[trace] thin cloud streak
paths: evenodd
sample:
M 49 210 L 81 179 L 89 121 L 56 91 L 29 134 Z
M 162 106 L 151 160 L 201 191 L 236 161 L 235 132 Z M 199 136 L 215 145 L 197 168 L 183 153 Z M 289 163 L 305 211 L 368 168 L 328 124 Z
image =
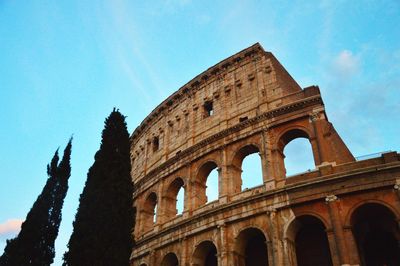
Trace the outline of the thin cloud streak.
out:
M 111 16 L 114 26 L 112 31 L 124 39 L 129 48 L 124 50 L 124 47 L 119 46 L 118 53 L 126 55 L 133 55 L 140 64 L 144 69 L 150 79 L 150 82 L 157 91 L 160 97 L 161 98 L 165 96 L 162 89 L 162 86 L 157 74 L 156 74 L 151 66 L 157 64 L 157 62 L 152 62 L 151 65 L 143 53 L 141 47 L 145 46 L 139 41 L 143 39 L 135 28 L 136 26 L 132 19 L 132 14 L 127 14 L 125 10 L 129 10 L 124 1 L 114 1 L 110 8 L 111 12 Z M 154 96 L 154 94 L 150 95 L 142 89 L 141 92 L 148 94 L 145 98 L 152 98 L 149 96 Z M 126 67 L 126 62 L 119 62 Z M 116 38 L 118 42 L 122 41 L 118 38 Z M 110 46 L 115 48 L 115 45 Z M 132 60 L 131 64 L 135 63 Z M 149 91 L 153 91 L 150 88 Z M 134 70 L 131 68 L 132 72 Z

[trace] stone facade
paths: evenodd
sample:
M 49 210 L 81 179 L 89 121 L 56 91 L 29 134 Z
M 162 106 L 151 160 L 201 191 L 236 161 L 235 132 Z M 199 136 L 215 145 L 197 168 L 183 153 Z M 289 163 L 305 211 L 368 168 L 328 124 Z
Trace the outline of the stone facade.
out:
M 328 120 L 318 86 L 313 86 L 302 89 L 271 53 L 265 51 L 258 43 L 216 64 L 193 79 L 169 97 L 150 113 L 131 136 L 132 177 L 135 188 L 134 199 L 137 212 L 134 234 L 136 246 L 131 255 L 131 266 L 220 265 L 224 266 L 241 265 L 385 265 L 400 265 L 400 251 L 397 243 L 400 239 L 398 224 L 400 217 L 400 156 L 395 152 L 386 153 L 368 160 L 357 161 Z M 283 150 L 288 143 L 297 137 L 310 140 L 316 170 L 286 178 Z M 257 152 L 261 160 L 263 185 L 242 191 L 241 169 L 243 158 Z M 205 181 L 213 168 L 218 170 L 219 195 L 217 201 L 207 202 Z M 176 198 L 180 189 L 184 189 L 184 208 L 182 214 L 177 215 Z

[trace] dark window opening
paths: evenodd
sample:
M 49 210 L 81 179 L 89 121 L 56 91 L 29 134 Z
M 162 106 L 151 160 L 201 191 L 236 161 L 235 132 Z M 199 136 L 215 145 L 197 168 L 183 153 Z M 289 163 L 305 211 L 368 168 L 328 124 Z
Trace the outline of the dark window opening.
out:
M 159 148 L 159 139 L 158 137 L 154 137 L 153 140 L 152 145 L 153 143 L 153 152 L 157 151 Z
M 248 118 L 247 116 L 243 117 L 240 117 L 239 120 L 240 123 L 245 121 L 249 119 Z
M 369 266 L 382 265 L 400 265 L 399 230 L 397 220 L 391 211 L 382 205 L 374 203 L 367 203 L 356 210 L 352 216 L 352 227 L 361 261 L 361 265 Z
M 214 114 L 213 103 L 214 102 L 209 101 L 204 104 L 205 117 L 208 117 L 213 115 Z
M 310 266 L 315 265 L 328 266 L 332 266 L 331 256 L 328 239 L 326 234 L 325 227 L 322 222 L 315 218 L 311 216 L 304 216 L 297 219 L 301 225 L 301 226 L 295 238 L 296 251 L 297 263 L 298 266 Z

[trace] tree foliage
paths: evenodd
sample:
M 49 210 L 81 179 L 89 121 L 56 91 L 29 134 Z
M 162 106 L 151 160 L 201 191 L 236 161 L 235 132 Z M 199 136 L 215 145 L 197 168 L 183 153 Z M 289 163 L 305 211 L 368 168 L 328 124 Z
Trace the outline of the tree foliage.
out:
M 22 224 L 20 233 L 14 239 L 8 240 L 3 254 L 0 258 L 0 265 L 7 266 L 35 265 L 40 266 L 50 265 L 53 261 L 55 253 L 54 245 L 59 229 L 62 217 L 61 212 L 63 204 L 68 188 L 68 182 L 71 172 L 70 160 L 72 145 L 72 137 L 68 143 L 64 151 L 63 158 L 59 164 L 58 149 L 55 153 L 50 163 L 47 168 L 48 179 L 41 193 L 36 200 L 28 214 L 24 223 Z
M 129 136 L 124 116 L 119 111 L 114 109 L 105 121 L 105 126 L 102 132 L 102 139 L 100 148 L 95 155 L 95 160 L 88 172 L 86 183 L 80 198 L 80 204 L 73 225 L 74 229 L 68 244 L 69 249 L 64 255 L 64 265 L 73 266 L 81 265 L 85 266 L 110 265 L 117 266 L 128 265 L 132 246 L 131 232 L 134 220 L 134 211 L 132 207 L 132 195 L 133 191 L 130 173 L 131 169 L 130 162 L 130 149 Z

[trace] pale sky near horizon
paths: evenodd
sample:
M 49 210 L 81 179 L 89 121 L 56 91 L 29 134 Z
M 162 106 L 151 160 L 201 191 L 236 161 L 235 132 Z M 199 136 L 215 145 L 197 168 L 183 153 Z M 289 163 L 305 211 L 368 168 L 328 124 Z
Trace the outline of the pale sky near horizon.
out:
M 227 57 L 257 42 L 274 55 L 301 86 L 319 85 L 329 119 L 355 156 L 390 150 L 399 151 L 400 115 L 400 6 L 399 0 L 367 1 L 236 1 L 205 1 L 177 0 L 155 1 L 21 1 L 2 0 L 0 4 L 0 183 L 0 255 L 7 239 L 16 235 L 19 226 L 46 182 L 46 167 L 57 147 L 64 148 L 70 136 L 74 134 L 72 153 L 70 187 L 65 201 L 59 237 L 56 242 L 56 259 L 54 265 L 60 265 L 72 228 L 72 223 L 86 176 L 98 147 L 105 117 L 116 107 L 127 117 L 128 128 L 130 132 L 163 100 L 195 76 Z M 301 147 L 293 152 L 290 170 L 297 171 L 306 170 Z

